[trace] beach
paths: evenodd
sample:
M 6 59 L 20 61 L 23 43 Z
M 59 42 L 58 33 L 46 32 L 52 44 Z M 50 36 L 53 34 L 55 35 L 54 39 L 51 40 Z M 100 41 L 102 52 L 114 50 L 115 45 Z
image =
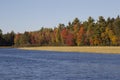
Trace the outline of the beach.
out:
M 87 46 L 82 47 L 68 46 L 70 47 L 66 46 L 44 46 L 40 47 L 22 47 L 18 49 L 29 50 L 35 50 L 48 51 L 52 51 L 65 52 L 80 52 L 93 53 L 102 53 L 106 54 L 104 53 L 109 54 L 120 54 L 120 47 L 116 47 L 112 46 L 108 47 L 110 46 L 102 47 L 104 46 L 100 47 L 92 47 L 94 46 L 90 47 L 89 46 L 85 47 Z

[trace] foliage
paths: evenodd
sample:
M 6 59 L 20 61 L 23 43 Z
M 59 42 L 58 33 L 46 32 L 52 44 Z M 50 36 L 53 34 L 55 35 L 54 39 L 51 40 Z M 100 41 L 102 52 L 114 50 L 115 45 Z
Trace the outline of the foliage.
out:
M 102 16 L 100 16 L 96 22 L 92 17 L 89 17 L 87 21 L 82 22 L 77 18 L 74 19 L 73 22 L 69 22 L 68 25 L 60 24 L 56 27 L 54 29 L 50 28 L 46 28 L 42 27 L 39 31 L 27 32 L 15 34 L 13 31 L 11 33 L 3 34 L 1 28 L 0 31 L 0 44 L 1 46 L 6 45 L 24 46 L 44 46 L 42 45 L 51 46 L 120 46 L 120 17 L 118 16 L 115 18 L 110 18 L 110 17 L 106 19 Z
M 12 31 L 11 33 L 3 34 L 2 35 L 2 30 L 0 30 L 0 46 L 10 46 L 14 45 L 14 39 L 15 33 Z

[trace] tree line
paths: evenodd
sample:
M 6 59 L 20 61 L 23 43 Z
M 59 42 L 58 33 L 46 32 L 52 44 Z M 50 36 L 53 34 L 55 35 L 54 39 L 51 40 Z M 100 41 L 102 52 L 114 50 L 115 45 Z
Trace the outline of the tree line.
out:
M 13 32 L 2 35 L 2 31 L 0 31 L 0 45 L 6 45 L 23 46 L 120 46 L 120 17 L 118 16 L 115 18 L 111 18 L 109 16 L 106 20 L 103 16 L 99 16 L 98 20 L 95 20 L 91 17 L 89 17 L 86 21 L 82 22 L 77 18 L 75 18 L 71 23 L 70 21 L 67 25 L 61 24 L 60 24 L 56 27 L 54 29 L 52 28 L 46 28 L 42 27 L 40 30 L 31 32 L 18 33 L 16 34 Z
M 10 46 L 14 45 L 14 39 L 15 35 L 14 31 L 9 32 L 11 33 L 3 34 L 1 28 L 0 30 L 0 46 Z

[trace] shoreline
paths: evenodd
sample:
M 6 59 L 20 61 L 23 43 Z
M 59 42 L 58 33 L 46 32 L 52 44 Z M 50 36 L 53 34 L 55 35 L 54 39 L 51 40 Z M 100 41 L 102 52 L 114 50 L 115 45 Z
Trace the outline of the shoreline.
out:
M 13 48 L 13 46 L 0 46 L 0 48 Z
M 102 46 L 94 46 L 96 47 L 92 46 L 93 47 L 87 46 L 80 47 L 74 46 L 44 46 L 40 47 L 22 47 L 17 49 L 28 50 L 33 50 L 46 51 L 52 51 L 65 52 L 80 52 L 93 53 L 97 53 L 110 54 L 120 54 L 120 47 L 118 46 L 119 47 L 115 46 L 104 46 L 106 47 Z

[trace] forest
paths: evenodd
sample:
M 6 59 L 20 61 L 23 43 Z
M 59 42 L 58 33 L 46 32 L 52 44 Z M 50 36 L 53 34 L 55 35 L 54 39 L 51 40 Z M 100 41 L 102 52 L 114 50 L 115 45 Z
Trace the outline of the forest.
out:
M 116 18 L 112 18 L 108 17 L 106 20 L 103 16 L 99 16 L 98 20 L 95 20 L 91 17 L 90 17 L 85 21 L 81 21 L 77 18 L 75 18 L 72 22 L 68 22 L 68 25 L 60 24 L 56 27 L 52 28 L 48 28 L 42 27 L 40 30 L 36 31 L 26 31 L 23 33 L 14 33 L 14 31 L 9 32 L 11 33 L 3 34 L 1 28 L 0 31 L 0 46 L 34 46 L 120 46 L 120 18 L 118 15 Z

